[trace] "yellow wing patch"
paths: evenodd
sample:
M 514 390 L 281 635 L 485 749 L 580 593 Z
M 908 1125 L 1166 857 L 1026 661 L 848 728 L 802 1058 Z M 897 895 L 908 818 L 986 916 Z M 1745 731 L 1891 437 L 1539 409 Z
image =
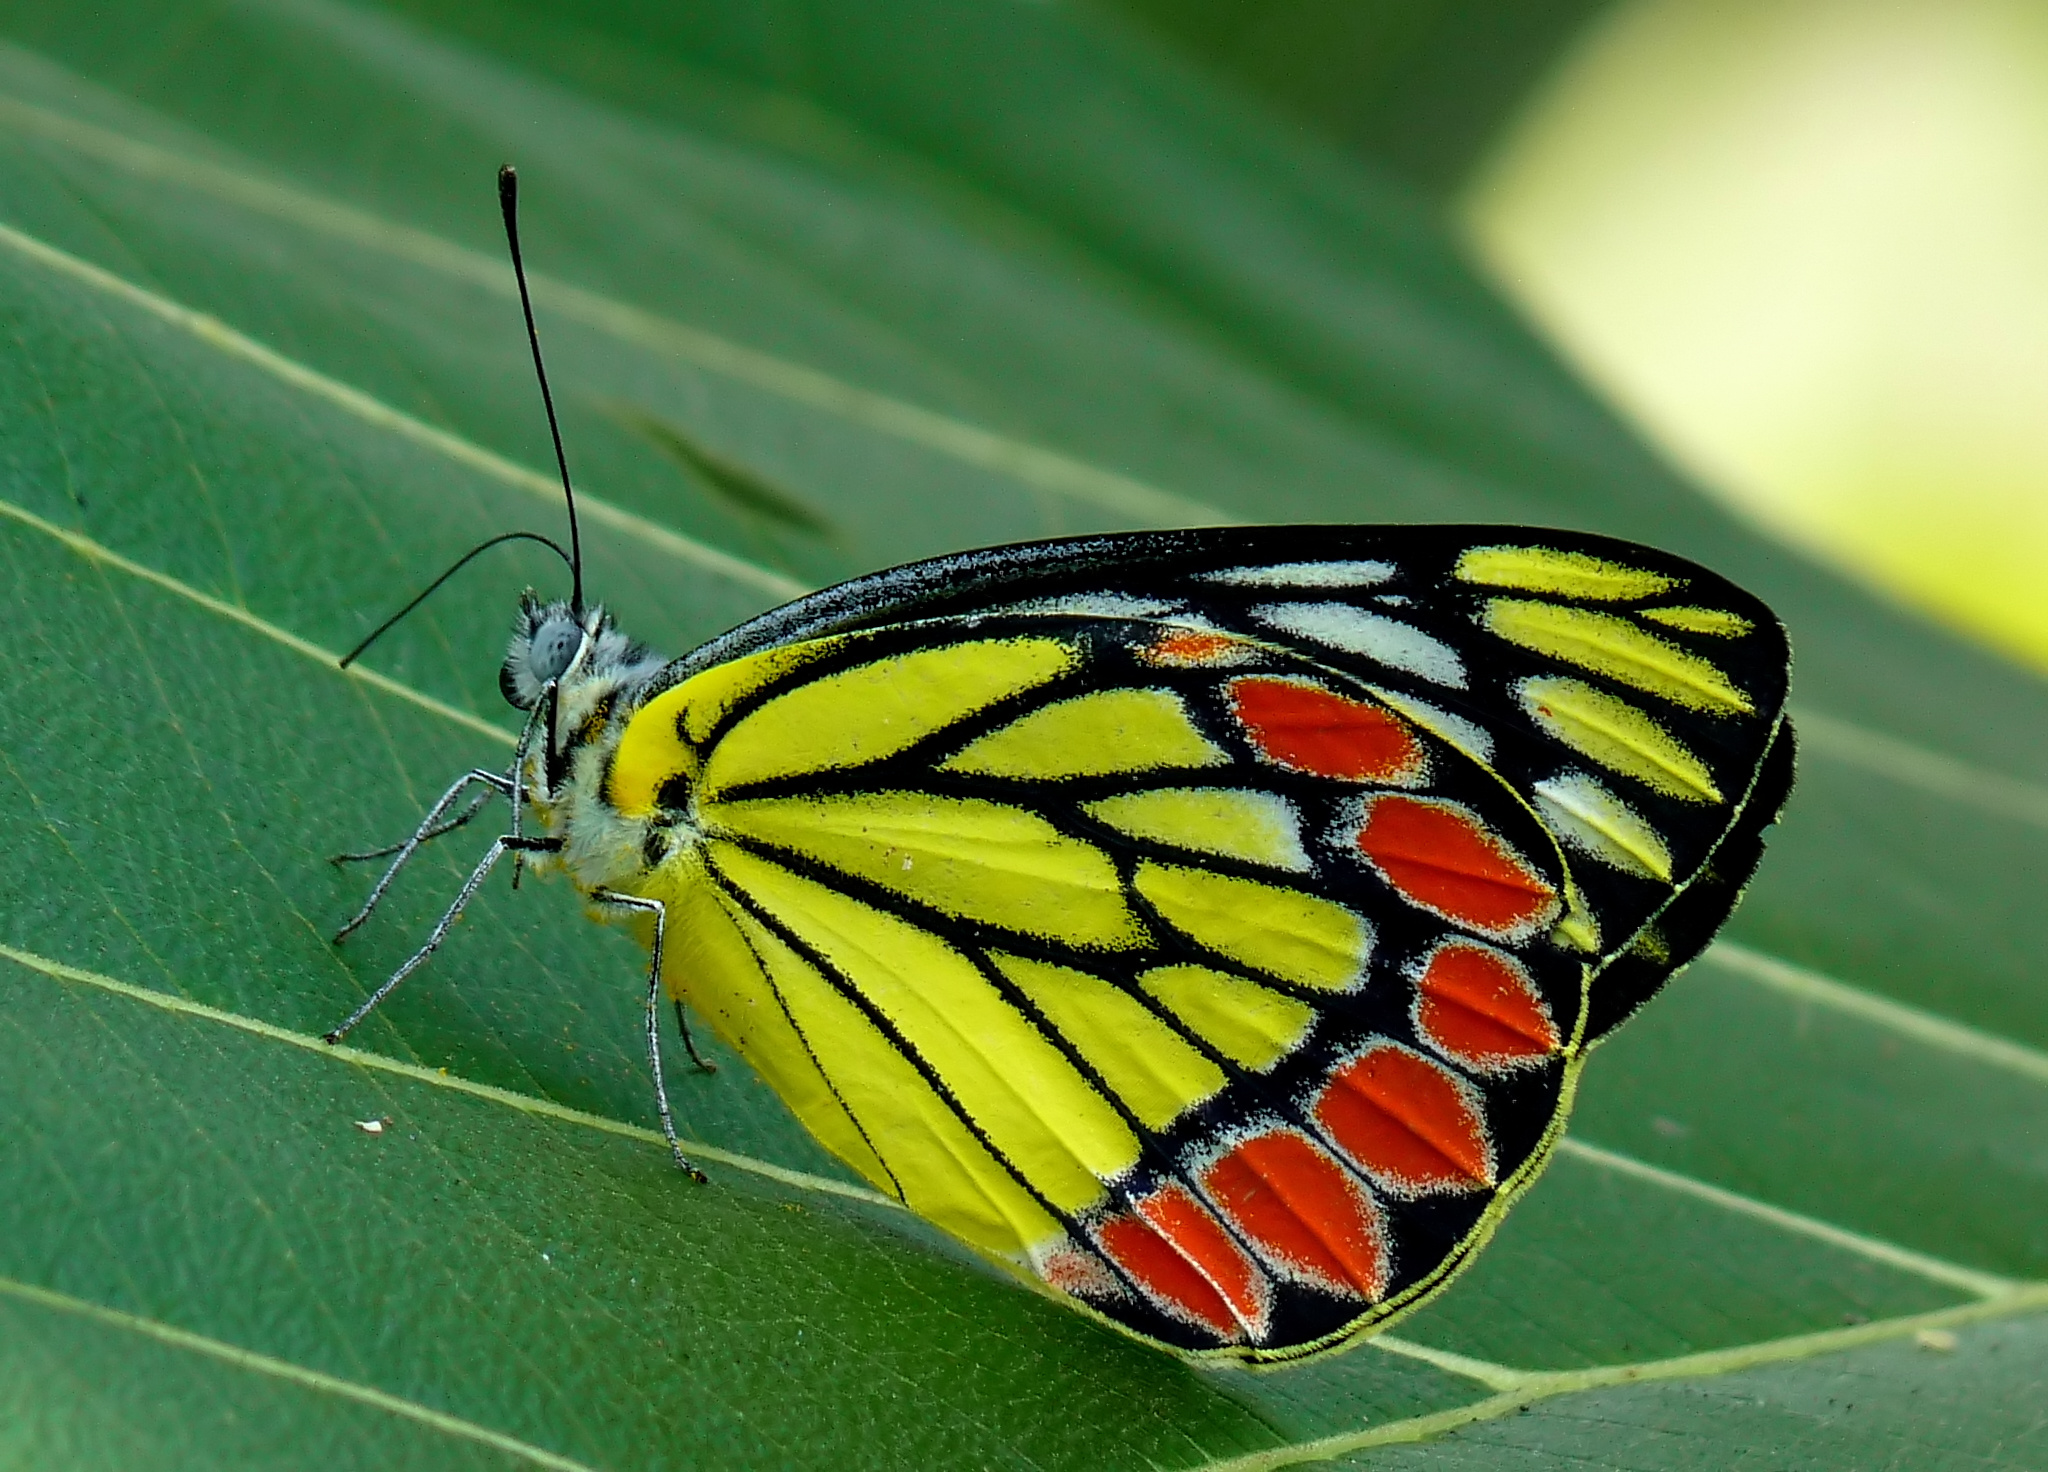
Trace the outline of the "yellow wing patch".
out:
M 701 745 L 733 707 L 778 678 L 843 647 L 845 639 L 830 637 L 791 645 L 777 646 L 704 670 L 668 694 L 675 697 L 683 717 L 681 728 L 689 741 Z
M 1140 976 L 1140 985 L 1194 1033 L 1238 1065 L 1253 1071 L 1265 1070 L 1299 1045 L 1313 1024 L 1315 1013 L 1307 1004 L 1240 977 L 1192 964 L 1154 968 Z
M 1197 729 L 1180 698 L 1168 690 L 1112 689 L 1054 702 L 974 741 L 940 766 L 943 771 L 1039 780 L 1228 764 L 1229 755 Z
M 1516 689 L 1521 702 L 1536 723 L 1564 744 L 1612 770 L 1634 777 L 1655 789 L 1687 801 L 1720 803 L 1724 799 L 1705 764 L 1649 715 L 1625 701 L 1582 682 L 1564 677 L 1541 677 L 1522 680 Z
M 707 845 L 714 867 L 838 971 L 887 1020 L 937 1077 L 991 1144 L 1059 1210 L 1079 1211 L 1104 1195 L 1103 1179 L 1127 1169 L 1138 1158 L 1139 1141 L 1121 1116 L 969 959 L 933 933 L 721 841 Z
M 970 1243 L 1001 1253 L 1014 1253 L 1059 1231 L 1058 1223 L 973 1134 L 901 1050 L 843 993 L 787 945 L 742 910 L 735 919 L 760 956 L 779 1000 L 839 1098 L 851 1101 L 867 1141 L 878 1142 L 889 1172 L 882 1189 L 898 1191 L 907 1206 Z
M 740 719 L 717 744 L 704 770 L 706 794 L 753 782 L 852 767 L 894 755 L 927 736 L 999 700 L 1032 689 L 1074 668 L 1080 655 L 1071 645 L 1055 639 L 1023 637 L 962 642 L 878 659 L 796 685 Z
M 680 864 L 660 870 L 660 882 L 648 887 L 649 894 L 669 905 L 669 946 L 664 963 L 664 983 L 670 995 L 694 1008 L 723 1040 L 751 1064 L 804 1125 L 826 1146 L 877 1188 L 893 1194 L 896 1189 L 889 1174 L 811 1056 L 763 970 L 759 935 L 751 945 L 742 930 L 753 926 L 748 917 L 731 915 L 706 877 L 701 853 L 693 851 Z
M 708 803 L 702 811 L 707 828 L 789 851 L 958 916 L 1084 947 L 1127 947 L 1144 941 L 1146 932 L 1125 901 L 1120 878 L 1106 854 L 1086 842 L 1065 835 L 1036 813 L 1006 804 L 909 792 L 890 792 Z
M 1752 621 L 1728 611 L 1704 607 L 1672 606 L 1637 610 L 1644 619 L 1688 632 L 1716 637 L 1731 638 L 1746 636 L 1754 630 Z
M 1679 585 L 1667 575 L 1634 568 L 1587 554 L 1541 547 L 1498 546 L 1469 549 L 1460 555 L 1454 573 L 1463 581 L 1487 586 L 1566 597 L 1605 601 L 1626 600 L 1656 595 Z
M 1608 677 L 1690 708 L 1725 713 L 1750 713 L 1753 705 L 1712 663 L 1662 640 L 1622 617 L 1581 608 L 1517 599 L 1490 599 L 1485 608 L 1485 624 L 1492 632 L 1522 647 Z
M 614 754 L 605 795 L 625 818 L 642 819 L 655 811 L 661 789 L 674 776 L 694 779 L 700 770 L 698 754 L 681 739 L 679 727 L 687 709 L 692 682 L 685 682 L 651 701 L 634 714 L 622 735 Z
M 1136 868 L 1135 888 L 1167 921 L 1216 953 L 1302 986 L 1325 990 L 1346 990 L 1362 978 L 1373 935 L 1364 918 L 1338 904 L 1305 894 L 1207 870 L 1145 861 Z
M 1077 1051 L 1147 1129 L 1162 1130 L 1189 1107 L 1217 1093 L 1226 1084 L 1223 1071 L 1133 997 L 1105 980 L 1076 970 L 996 952 L 990 959 Z
M 1581 774 L 1565 774 L 1535 782 L 1531 792 L 1539 811 L 1559 834 L 1581 849 L 1593 853 L 1626 872 L 1667 883 L 1673 876 L 1672 856 L 1662 837 L 1620 798 L 1592 778 Z
M 1299 815 L 1291 804 L 1275 794 L 1241 788 L 1160 788 L 1117 796 L 1086 805 L 1085 811 L 1126 835 L 1296 873 L 1308 872 L 1312 866 L 1302 840 Z

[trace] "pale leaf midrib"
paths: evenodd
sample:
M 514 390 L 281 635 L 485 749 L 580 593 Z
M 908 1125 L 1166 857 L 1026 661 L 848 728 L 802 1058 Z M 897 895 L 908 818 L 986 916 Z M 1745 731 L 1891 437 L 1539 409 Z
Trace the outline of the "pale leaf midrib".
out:
M 1774 1365 L 1797 1363 L 1868 1346 L 1896 1342 L 1927 1331 L 1953 1330 L 2048 1310 L 2048 1284 L 2041 1284 L 1998 1298 L 1925 1313 L 1661 1359 L 1555 1372 L 1527 1372 L 1526 1380 L 1514 1388 L 1459 1407 L 1194 1465 L 1188 1472 L 1270 1472 L 1308 1462 L 1323 1461 L 1378 1446 L 1414 1444 L 1482 1422 L 1496 1420 L 1548 1400 L 1630 1385 L 1716 1377 Z
M 0 957 L 56 980 L 91 987 L 168 1012 L 218 1024 L 320 1056 L 488 1101 L 523 1113 L 667 1148 L 659 1131 L 583 1111 L 539 1097 L 476 1082 L 448 1072 L 340 1044 L 329 1044 L 323 1039 L 50 958 L 1 942 Z M 797 1188 L 903 1211 L 902 1204 L 870 1189 L 790 1169 L 706 1144 L 687 1142 L 690 1154 Z
M 80 1318 L 152 1340 L 167 1347 L 209 1358 L 240 1370 L 362 1405 L 422 1426 L 440 1434 L 505 1453 L 552 1472 L 595 1472 L 589 1465 L 480 1424 L 372 1387 L 150 1318 L 118 1310 L 12 1278 L 0 1277 L 0 1297 Z
M 87 561 L 109 566 L 179 597 L 277 643 L 327 669 L 384 692 L 431 713 L 510 746 L 516 742 L 514 734 L 461 709 L 358 664 L 342 669 L 338 655 L 246 610 L 201 591 L 180 580 L 131 559 L 82 534 L 61 527 L 12 502 L 0 498 L 0 515 L 48 536 Z
M 658 1132 L 419 1065 L 352 1048 L 113 977 L 0 942 L 0 957 L 61 982 L 88 986 L 179 1015 L 212 1022 L 308 1052 L 471 1096 L 530 1114 L 658 1146 L 665 1144 Z M 1982 1273 L 1650 1165 L 1612 1151 L 1566 1141 L 1566 1151 L 1662 1186 L 1887 1264 L 2000 1300 L 2047 1286 Z M 801 1172 L 711 1146 L 690 1142 L 692 1154 L 794 1187 L 903 1211 L 902 1204 L 867 1188 Z M 1488 1375 L 1538 1374 L 1472 1360 L 1480 1379 Z M 1415 1347 L 1399 1340 L 1395 1351 Z M 1441 1360 L 1445 1352 L 1429 1350 Z
M 1696 1179 L 1574 1137 L 1559 1141 L 1559 1153 L 1677 1194 L 1687 1195 L 1725 1211 L 1750 1217 L 1784 1231 L 1810 1238 L 1912 1275 L 1988 1299 L 2001 1298 L 2034 1286 L 2021 1280 L 1970 1268 Z
M 1706 960 L 1748 980 L 1804 1002 L 1820 1005 L 1915 1041 L 2036 1082 L 2048 1084 L 2048 1052 L 1976 1028 L 1860 988 L 1733 941 L 1717 939 L 1702 956 Z
M 0 224 L 0 243 L 23 258 L 146 313 L 219 352 L 247 364 L 378 429 L 394 435 L 560 508 L 563 500 L 559 481 L 413 416 L 260 343 L 213 316 L 196 311 L 11 226 Z M 691 538 L 612 503 L 582 488 L 576 502 L 585 519 L 612 528 L 712 573 L 786 601 L 807 591 L 806 585 Z

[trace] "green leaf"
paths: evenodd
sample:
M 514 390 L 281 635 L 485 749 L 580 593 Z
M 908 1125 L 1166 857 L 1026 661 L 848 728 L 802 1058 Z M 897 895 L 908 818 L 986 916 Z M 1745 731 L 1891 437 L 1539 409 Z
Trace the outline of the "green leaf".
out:
M 1435 1432 L 1476 1466 L 1567 1456 L 1605 1466 L 1727 1465 L 1797 1420 L 1826 1464 L 1856 1465 L 1963 1421 L 1981 1446 L 2021 1435 L 2048 1280 L 2048 912 L 2035 898 L 2048 847 L 2048 690 L 1756 537 L 1675 479 L 1556 366 L 1410 199 L 1232 106 L 1104 22 L 1024 4 L 606 8 L 123 0 L 0 7 L 0 596 L 8 600 L 0 790 L 14 824 L 0 852 L 0 1109 L 0 1460 L 36 1465 L 1269 1467 L 1334 1453 L 1376 1464 Z M 1767 864 L 1724 944 L 1594 1059 L 1567 1152 L 1464 1281 L 1394 1335 L 1338 1359 L 1265 1376 L 1198 1373 L 1021 1290 L 849 1183 L 740 1064 L 674 1083 L 712 1184 L 680 1180 L 659 1146 L 638 1046 L 638 952 L 554 884 L 494 885 L 430 965 L 338 1051 L 317 1043 L 418 942 L 476 846 L 449 838 L 345 948 L 326 940 L 367 882 L 325 858 L 402 833 L 455 775 L 508 753 L 494 670 L 520 582 L 559 587 L 562 570 L 529 547 L 493 552 L 347 674 L 331 660 L 467 546 L 504 528 L 559 526 L 548 446 L 497 234 L 492 171 L 520 163 L 541 317 L 588 512 L 590 581 L 638 635 L 677 652 L 806 585 L 944 549 L 1086 529 L 1224 519 L 1494 519 L 1583 526 L 1657 542 L 1743 579 L 1785 611 L 1797 644 L 1805 774 Z M 666 446 L 618 416 L 622 403 L 673 431 Z

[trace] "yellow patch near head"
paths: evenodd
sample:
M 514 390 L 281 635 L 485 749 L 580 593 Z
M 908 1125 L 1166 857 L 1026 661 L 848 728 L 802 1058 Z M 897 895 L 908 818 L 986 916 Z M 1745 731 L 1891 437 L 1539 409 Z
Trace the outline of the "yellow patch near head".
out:
M 679 727 L 687 707 L 691 681 L 659 695 L 635 712 L 626 725 L 613 757 L 604 796 L 625 818 L 644 818 L 655 811 L 662 788 L 676 776 L 694 781 L 700 768 L 697 752 L 681 738 Z
M 1193 1032 L 1232 1061 L 1251 1071 L 1263 1071 L 1298 1046 L 1312 1025 L 1316 1014 L 1309 1005 L 1243 978 L 1192 964 L 1154 968 L 1140 976 L 1140 985 Z
M 1069 968 L 998 953 L 989 958 L 1100 1076 L 1147 1128 L 1161 1130 L 1188 1108 L 1220 1091 L 1226 1082 L 1223 1071 L 1156 1016 L 1143 1003 L 1106 980 Z
M 1577 608 L 1515 599 L 1491 599 L 1485 610 L 1485 626 L 1501 637 L 1530 650 L 1603 675 L 1687 707 L 1721 713 L 1748 713 L 1754 706 L 1712 663 L 1658 638 L 1623 617 Z
M 1138 865 L 1134 885 L 1168 922 L 1222 956 L 1303 986 L 1326 990 L 1346 990 L 1362 977 L 1373 935 L 1364 918 L 1333 902 L 1239 877 L 1147 861 Z
M 878 659 L 795 685 L 739 719 L 717 742 L 705 765 L 704 785 L 707 795 L 746 783 L 851 767 L 886 758 L 992 703 L 1040 685 L 1075 667 L 1080 655 L 1072 646 L 1053 638 L 1018 638 L 965 641 Z
M 1459 557 L 1454 574 L 1463 581 L 1490 586 L 1565 597 L 1610 601 L 1652 596 L 1678 586 L 1677 580 L 1660 573 L 1633 568 L 1587 554 L 1540 547 L 1495 546 L 1469 549 Z
M 1028 779 L 1046 779 L 1228 764 L 1229 755 L 1197 729 L 1179 696 L 1168 690 L 1111 689 L 1048 704 L 974 741 L 940 766 L 945 771 Z
M 1085 947 L 1126 947 L 1145 940 L 1145 931 L 1127 905 L 1115 867 L 1101 849 L 1061 833 L 1047 820 L 1027 810 L 993 802 L 897 791 L 706 803 L 699 816 L 709 832 L 731 834 L 794 853 L 955 915 Z

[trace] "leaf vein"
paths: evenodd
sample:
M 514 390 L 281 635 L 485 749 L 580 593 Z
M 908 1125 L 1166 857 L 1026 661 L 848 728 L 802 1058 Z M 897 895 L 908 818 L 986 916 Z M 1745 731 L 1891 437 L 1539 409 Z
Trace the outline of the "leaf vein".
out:
M 375 427 L 558 506 L 561 494 L 559 481 L 516 463 L 466 439 L 423 422 L 351 386 L 270 349 L 214 317 L 196 311 L 5 224 L 0 224 L 0 244 L 29 260 L 148 313 L 230 357 L 234 357 Z M 787 599 L 807 591 L 801 583 L 690 538 L 582 490 L 577 506 L 587 520 L 611 527 L 688 562 L 778 598 Z
M 554 1472 L 593 1472 L 589 1465 L 496 1430 L 372 1387 L 290 1362 L 153 1319 L 129 1313 L 10 1278 L 0 1277 L 0 1295 L 54 1312 L 75 1316 L 149 1338 L 171 1347 L 202 1355 L 237 1368 L 377 1409 L 452 1437 L 502 1451 Z
M 821 370 L 782 358 L 589 290 L 529 272 L 535 302 L 607 335 L 679 358 L 703 369 L 973 466 L 1143 522 L 1221 524 L 1237 520 L 1217 508 L 1049 448 L 846 382 Z M 168 180 L 226 202 L 420 265 L 508 298 L 517 292 L 505 264 L 429 232 L 222 165 L 190 158 L 20 100 L 0 95 L 0 124 L 58 143 L 144 178 Z M 778 575 L 754 568 L 757 578 Z

